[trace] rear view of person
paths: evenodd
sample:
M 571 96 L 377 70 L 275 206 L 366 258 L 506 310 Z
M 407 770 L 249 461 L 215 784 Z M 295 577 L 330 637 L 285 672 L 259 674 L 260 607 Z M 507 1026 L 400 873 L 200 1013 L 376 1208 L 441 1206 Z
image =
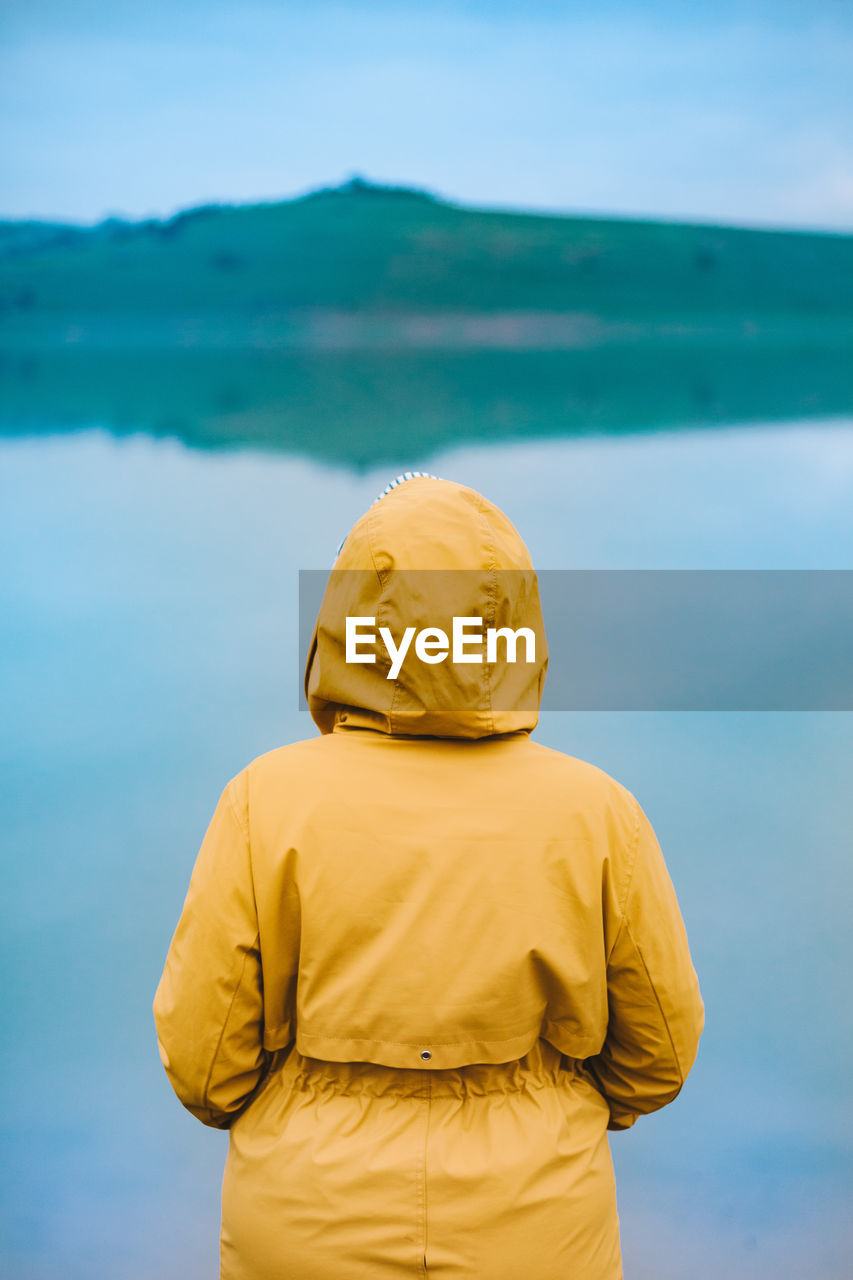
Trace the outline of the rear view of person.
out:
M 308 706 L 321 735 L 261 755 L 227 784 L 205 835 L 153 1006 L 162 1061 L 181 1103 L 204 1124 L 231 1130 L 222 1197 L 222 1280 L 392 1280 L 412 1275 L 457 1280 L 617 1280 L 623 1274 L 609 1136 L 674 1100 L 695 1059 L 705 1014 L 674 889 L 651 824 L 630 792 L 596 767 L 531 741 L 548 660 L 535 574 L 523 541 L 504 514 L 471 488 L 417 476 L 393 488 L 356 523 L 339 553 L 316 624 L 305 677 Z M 377 642 L 374 662 L 347 660 L 347 619 L 361 618 L 362 635 L 384 628 L 399 643 L 407 628 L 451 631 L 453 616 L 536 636 L 534 660 L 510 662 L 504 636 L 495 660 L 456 662 L 414 642 L 392 680 L 389 651 Z

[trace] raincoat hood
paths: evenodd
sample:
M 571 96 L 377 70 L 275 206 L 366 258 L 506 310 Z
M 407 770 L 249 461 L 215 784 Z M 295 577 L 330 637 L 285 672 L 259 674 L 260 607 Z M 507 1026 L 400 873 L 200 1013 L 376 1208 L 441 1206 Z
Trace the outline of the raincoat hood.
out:
M 418 476 L 393 487 L 359 519 L 347 537 L 332 570 L 314 628 L 305 671 L 305 691 L 311 716 L 324 734 L 337 728 L 370 728 L 387 734 L 477 739 L 491 735 L 531 730 L 536 726 L 548 657 L 536 575 L 525 543 L 504 513 L 475 490 L 450 481 Z M 399 644 L 407 628 L 441 630 L 450 637 L 454 618 L 482 619 L 483 629 L 530 629 L 536 638 L 532 656 L 522 642 L 511 662 L 509 647 L 499 641 L 496 661 L 471 661 L 420 661 L 412 645 L 395 678 L 389 678 L 392 660 L 385 646 L 375 647 L 375 662 L 346 662 L 346 618 L 372 619 L 371 631 L 387 628 Z

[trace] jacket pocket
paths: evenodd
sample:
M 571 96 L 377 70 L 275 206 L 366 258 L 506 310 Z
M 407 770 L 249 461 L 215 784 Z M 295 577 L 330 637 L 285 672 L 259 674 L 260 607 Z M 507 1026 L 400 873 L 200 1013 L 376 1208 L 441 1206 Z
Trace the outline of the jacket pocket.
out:
M 257 1116 L 261 1102 L 279 1080 L 282 1067 L 291 1051 L 295 1042 L 271 1053 L 264 1075 L 258 1085 L 229 1127 L 233 1131 L 248 1115 Z
M 609 1114 L 610 1105 L 594 1075 L 585 1065 L 583 1060 L 577 1059 L 568 1059 L 573 1066 L 573 1072 L 574 1080 L 581 1086 L 582 1091 L 593 1094 L 596 1101 L 602 1105 Z

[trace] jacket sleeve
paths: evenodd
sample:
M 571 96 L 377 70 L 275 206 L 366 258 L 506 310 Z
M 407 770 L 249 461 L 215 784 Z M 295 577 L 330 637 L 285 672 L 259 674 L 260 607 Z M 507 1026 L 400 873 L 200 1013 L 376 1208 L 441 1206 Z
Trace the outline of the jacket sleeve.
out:
M 183 1105 L 205 1125 L 226 1129 L 263 1077 L 271 1055 L 263 1048 L 263 994 L 261 960 L 248 831 L 247 778 L 245 772 L 230 782 L 222 794 L 199 851 L 182 912 L 170 946 L 153 1006 L 160 1056 L 172 1086 Z
M 607 964 L 608 1028 L 602 1051 L 585 1062 L 611 1106 L 610 1130 L 621 1130 L 632 1126 L 639 1117 L 664 1107 L 678 1095 L 695 1060 L 704 1023 L 704 1008 L 677 899 L 658 841 L 646 815 L 637 804 L 637 836 L 635 856 Z

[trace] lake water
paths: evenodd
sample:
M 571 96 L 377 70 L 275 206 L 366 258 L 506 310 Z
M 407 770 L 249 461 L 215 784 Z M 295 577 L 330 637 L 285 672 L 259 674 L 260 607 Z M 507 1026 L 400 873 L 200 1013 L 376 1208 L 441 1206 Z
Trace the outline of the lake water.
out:
M 615 437 L 478 444 L 361 471 L 265 452 L 205 452 L 140 434 L 117 438 L 101 427 L 0 444 L 2 735 L 6 1003 L 2 1135 L 11 1183 L 2 1212 L 2 1271 L 15 1280 L 208 1280 L 217 1273 L 219 1190 L 228 1135 L 204 1129 L 178 1106 L 159 1061 L 150 1006 L 201 837 L 224 783 L 256 755 L 315 731 L 297 702 L 297 570 L 330 566 L 346 530 L 398 470 L 424 468 L 479 488 L 505 509 L 524 535 L 538 568 L 853 568 L 853 422 L 841 419 Z M 635 792 L 657 829 L 680 899 L 706 1006 L 706 1027 L 694 1072 L 674 1105 L 612 1139 L 627 1277 L 631 1280 L 843 1280 L 851 1257 L 849 1002 L 853 715 L 838 713 L 547 713 L 537 739 L 601 765 Z

